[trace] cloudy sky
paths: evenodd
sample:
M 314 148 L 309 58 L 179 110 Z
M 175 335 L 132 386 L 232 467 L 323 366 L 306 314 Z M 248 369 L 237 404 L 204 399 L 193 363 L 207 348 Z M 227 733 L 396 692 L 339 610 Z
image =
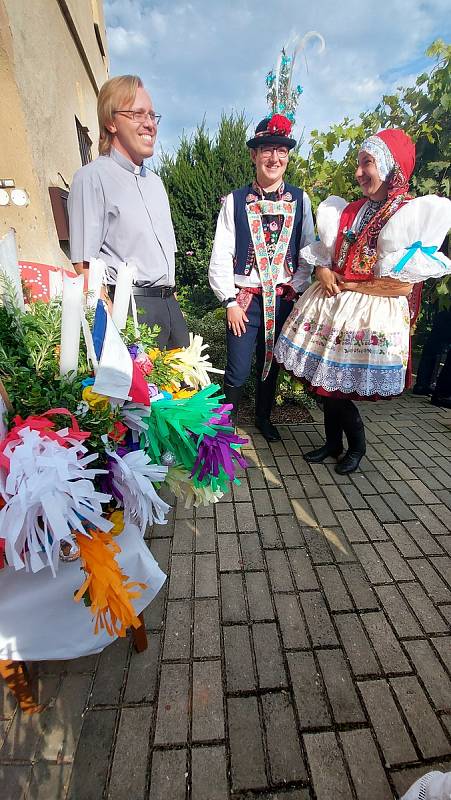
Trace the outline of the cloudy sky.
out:
M 123 73 L 139 73 L 151 93 L 156 110 L 162 114 L 158 147 L 173 151 L 182 132 L 191 133 L 205 116 L 210 133 L 215 132 L 222 112 L 245 111 L 247 119 L 255 125 L 267 112 L 265 97 L 265 75 L 275 64 L 280 47 L 296 34 L 301 36 L 311 30 L 320 31 L 326 42 L 325 52 L 318 54 L 318 46 L 312 41 L 306 50 L 307 67 L 304 58 L 298 58 L 296 79 L 304 88 L 297 115 L 296 135 L 303 133 L 307 140 L 310 129 L 323 129 L 347 116 L 356 117 L 360 111 L 373 108 L 383 93 L 413 82 L 417 75 L 433 63 L 424 56 L 425 49 L 438 35 L 448 41 L 451 37 L 451 19 L 448 0 L 318 0 L 308 3 L 303 0 L 278 0 L 272 4 L 256 0 L 104 0 L 109 48 L 111 76 Z

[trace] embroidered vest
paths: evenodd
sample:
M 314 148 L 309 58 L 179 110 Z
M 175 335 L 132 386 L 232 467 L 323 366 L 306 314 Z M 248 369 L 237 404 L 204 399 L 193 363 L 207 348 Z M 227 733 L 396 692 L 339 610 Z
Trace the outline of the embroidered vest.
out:
M 255 267 L 255 256 L 246 208 L 248 195 L 254 196 L 251 184 L 233 192 L 234 202 L 234 216 L 236 236 L 234 267 L 235 274 L 246 275 L 250 274 L 252 267 Z M 303 190 L 286 183 L 283 198 L 289 199 L 285 195 L 291 195 L 291 200 L 296 202 L 296 212 L 286 258 L 286 265 L 289 272 L 293 273 L 297 271 L 303 216 Z

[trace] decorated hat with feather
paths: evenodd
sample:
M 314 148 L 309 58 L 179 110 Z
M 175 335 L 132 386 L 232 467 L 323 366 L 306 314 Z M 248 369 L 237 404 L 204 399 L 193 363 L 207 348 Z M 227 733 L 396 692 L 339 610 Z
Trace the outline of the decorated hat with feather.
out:
M 293 43 L 294 49 L 292 55 L 287 55 L 288 46 L 281 50 L 275 69 L 270 71 L 266 76 L 267 98 L 270 113 L 258 123 L 253 137 L 247 141 L 247 146 L 252 149 L 264 146 L 284 146 L 292 150 L 296 145 L 296 140 L 290 136 L 295 122 L 295 114 L 298 102 L 303 90 L 300 85 L 293 86 L 294 69 L 296 58 L 305 48 L 308 42 L 315 38 L 319 40 L 319 53 L 325 49 L 325 41 L 321 34 L 311 30 L 301 38 L 300 42 L 296 36 Z

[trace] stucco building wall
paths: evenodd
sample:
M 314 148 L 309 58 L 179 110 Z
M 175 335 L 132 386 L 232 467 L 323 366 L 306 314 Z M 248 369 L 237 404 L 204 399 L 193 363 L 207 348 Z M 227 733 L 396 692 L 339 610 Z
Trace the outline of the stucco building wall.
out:
M 102 4 L 99 0 L 0 0 L 0 80 L 2 100 L 0 104 L 0 179 L 13 179 L 16 187 L 26 189 L 31 202 L 25 209 L 12 205 L 0 206 L 0 235 L 10 227 L 15 228 L 20 259 L 65 266 L 69 263 L 58 240 L 48 189 L 52 186 L 65 187 L 81 164 L 75 117 L 89 130 L 94 158 L 97 154 L 97 128 L 96 105 L 98 90 L 108 76 L 106 43 Z

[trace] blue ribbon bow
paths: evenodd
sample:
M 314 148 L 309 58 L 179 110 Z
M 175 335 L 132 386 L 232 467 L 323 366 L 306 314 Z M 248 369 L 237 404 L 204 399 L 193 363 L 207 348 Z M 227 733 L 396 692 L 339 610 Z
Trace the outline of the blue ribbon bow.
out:
M 395 266 L 392 270 L 393 274 L 397 274 L 401 272 L 404 267 L 408 262 L 416 253 L 419 249 L 423 253 L 439 263 L 446 269 L 448 267 L 441 260 L 434 255 L 438 248 L 435 246 L 423 246 L 422 241 L 417 241 L 405 249 L 408 251 Z

